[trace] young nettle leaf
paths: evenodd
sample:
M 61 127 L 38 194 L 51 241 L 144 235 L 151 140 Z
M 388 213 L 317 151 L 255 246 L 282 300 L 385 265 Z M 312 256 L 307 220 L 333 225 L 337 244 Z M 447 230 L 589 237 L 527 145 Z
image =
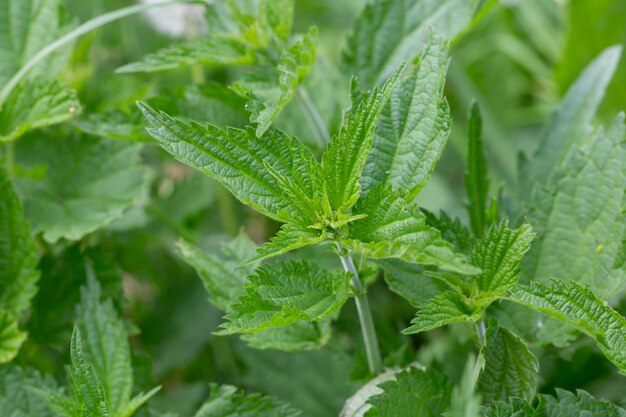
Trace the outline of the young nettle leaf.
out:
M 465 177 L 465 185 L 468 198 L 468 210 L 471 224 L 474 235 L 480 238 L 488 226 L 486 216 L 487 207 L 486 207 L 489 189 L 489 182 L 487 174 L 487 164 L 484 155 L 482 133 L 482 118 L 478 104 L 475 100 L 471 107 L 468 125 L 468 168 Z
M 75 387 L 81 390 L 86 389 L 82 386 L 88 383 L 88 390 L 80 395 L 93 397 L 90 401 L 94 402 L 101 389 L 102 395 L 106 402 L 107 416 L 116 417 L 129 417 L 146 401 L 157 392 L 158 388 L 144 394 L 131 398 L 133 387 L 133 375 L 130 350 L 126 328 L 123 322 L 119 319 L 111 300 L 101 301 L 101 293 L 99 285 L 93 275 L 89 272 L 92 267 L 88 266 L 88 282 L 81 292 L 81 303 L 77 309 L 77 325 L 74 332 L 72 349 L 76 351 L 76 359 L 73 352 L 72 361 L 73 365 L 76 369 L 72 371 Z M 84 406 L 88 399 L 78 399 Z M 103 409 L 99 404 L 98 409 Z
M 122 73 L 155 72 L 200 64 L 227 65 L 251 65 L 255 63 L 254 50 L 242 40 L 226 36 L 217 36 L 212 39 L 204 39 L 169 47 L 144 56 L 140 61 L 128 64 L 118 68 L 116 72 Z
M 498 224 L 490 227 L 485 236 L 474 245 L 470 259 L 471 263 L 481 269 L 482 273 L 476 277 L 477 287 L 483 297 L 488 295 L 495 298 L 504 296 L 520 280 L 520 267 L 522 259 L 531 246 L 531 242 L 535 236 L 529 224 L 522 224 L 518 229 L 508 229 L 508 220 L 503 220 Z
M 529 220 L 539 231 L 538 242 L 530 253 L 525 275 L 530 279 L 543 280 L 552 277 L 562 277 L 589 284 L 600 297 L 607 298 L 617 296 L 625 290 L 626 272 L 620 264 L 624 234 L 626 230 L 623 213 L 626 207 L 622 194 L 626 186 L 626 156 L 624 114 L 618 116 L 608 130 L 600 129 L 593 135 L 588 135 L 571 149 L 567 158 L 558 166 L 553 168 L 549 178 L 541 190 L 536 190 L 531 201 L 533 208 L 529 215 Z
M 81 108 L 75 91 L 52 80 L 58 73 L 67 56 L 63 51 L 52 56 L 41 66 L 30 73 L 31 78 L 2 93 L 9 93 L 0 99 L 0 143 L 15 140 L 29 130 L 63 122 L 77 115 Z M 0 5 L 0 86 L 5 86 L 9 81 L 31 57 L 54 41 L 62 33 L 61 12 L 61 2 L 57 0 L 44 1 L 36 0 L 3 0 Z
M 265 72 L 255 73 L 235 83 L 233 89 L 250 100 L 246 108 L 251 112 L 250 121 L 257 125 L 256 132 L 258 137 L 263 135 L 288 103 L 294 96 L 299 85 L 307 75 L 315 59 L 315 47 L 313 43 L 317 30 L 313 28 L 303 38 L 282 52 L 276 70 L 277 75 L 270 71 L 268 80 Z
M 362 184 L 364 192 L 380 183 L 395 189 L 403 189 L 409 197 L 414 197 L 429 180 L 436 163 L 440 157 L 450 132 L 451 119 L 447 103 L 443 95 L 443 91 L 448 65 L 448 43 L 435 34 L 431 34 L 424 44 L 415 64 L 408 77 L 398 83 L 394 88 L 382 112 L 374 135 L 372 148 L 363 172 Z
M 398 67 L 381 88 L 375 88 L 369 96 L 365 98 L 346 116 L 338 136 L 331 141 L 322 158 L 322 172 L 324 180 L 324 187 L 330 210 L 342 213 L 348 212 L 359 197 L 361 176 L 372 145 L 373 134 L 380 114 L 404 68 L 404 63 Z
M 28 59 L 55 40 L 61 32 L 60 0 L 1 0 L 0 5 L 0 85 L 4 86 L 11 77 L 25 64 Z M 54 57 L 46 65 L 42 65 L 32 75 L 53 77 L 59 69 Z
M 511 291 L 510 300 L 564 322 L 595 339 L 598 346 L 609 360 L 616 366 L 621 373 L 626 375 L 626 319 L 596 296 L 591 289 L 573 281 L 563 281 L 554 279 L 548 284 L 534 282 L 529 286 L 517 286 Z
M 55 81 L 38 80 L 32 81 L 28 80 L 18 85 L 7 98 L 0 112 L 0 142 L 12 141 L 30 130 L 64 122 L 79 114 L 81 110 L 81 106 L 75 91 Z
M 301 411 L 297 410 L 286 404 L 279 401 L 272 397 L 263 396 L 256 394 L 246 395 L 238 391 L 236 387 L 228 385 L 217 386 L 216 384 L 211 384 L 211 393 L 209 398 L 200 408 L 194 417 L 235 417 L 246 416 L 269 417 L 297 417 L 302 415 Z
M 409 262 L 436 266 L 444 270 L 470 274 L 480 271 L 468 264 L 464 257 L 454 253 L 452 245 L 442 239 L 439 231 L 427 225 L 425 216 L 420 211 L 416 204 L 409 202 L 401 191 L 394 191 L 389 187 L 384 187 L 380 185 L 373 189 L 357 203 L 352 212 L 353 216 L 363 216 L 349 224 L 349 238 L 341 240 L 341 244 L 352 251 L 374 259 L 396 258 Z
M 251 347 L 257 349 L 273 349 L 282 351 L 291 352 L 319 349 L 326 345 L 330 339 L 331 335 L 331 326 L 332 316 L 323 320 L 311 322 L 307 321 L 297 321 L 285 327 L 278 327 L 268 328 L 256 333 L 241 334 L 241 338 Z
M 57 417 L 57 414 L 48 409 L 45 401 L 39 393 L 56 392 L 58 388 L 54 378 L 47 376 L 43 376 L 38 372 L 33 369 L 25 368 L 14 365 L 7 365 L 0 368 L 0 411 L 3 416 L 34 417 Z M 59 415 L 65 415 L 60 412 Z M 73 411 L 70 407 L 69 411 Z
M 83 348 L 80 330 L 75 326 L 70 349 L 71 363 L 69 371 L 72 381 L 73 393 L 78 406 L 75 408 L 80 410 L 81 416 L 90 417 L 110 417 L 109 405 L 107 401 L 105 390 L 92 364 L 87 361 Z
M 348 41 L 348 48 L 343 57 L 347 72 L 356 75 L 366 88 L 370 88 L 385 79 L 402 60 L 411 59 L 423 43 L 427 43 L 430 33 L 433 28 L 446 39 L 453 39 L 466 28 L 478 10 L 479 1 L 453 0 L 419 0 L 415 1 L 397 0 L 374 0 L 365 6 L 353 28 L 353 32 Z
M 378 386 L 384 390 L 382 394 L 372 397 L 367 401 L 373 407 L 365 413 L 365 417 L 421 416 L 438 417 L 449 408 L 452 385 L 443 375 L 432 369 L 423 370 L 412 367 L 396 374 L 395 380 L 384 382 Z
M 267 30 L 259 31 L 257 28 L 259 23 L 258 8 L 258 2 L 247 4 L 233 0 L 226 0 L 206 5 L 207 37 L 167 47 L 145 56 L 139 61 L 118 68 L 117 73 L 151 72 L 159 71 L 201 64 L 234 65 L 252 65 L 257 63 L 257 51 L 267 46 L 269 33 L 261 39 L 261 32 L 271 32 Z
M 283 42 L 288 40 L 292 30 L 294 7 L 294 0 L 259 0 L 259 26 L 267 31 L 271 31 L 271 36 L 274 36 Z
M 27 337 L 26 333 L 19 330 L 17 321 L 15 319 L 7 310 L 0 308 L 0 364 L 11 361 L 17 354 L 21 346 Z
M 206 38 L 164 49 L 148 55 L 138 62 L 129 64 L 118 69 L 119 73 L 140 72 L 149 72 L 201 64 L 238 65 L 253 66 L 253 70 L 231 86 L 233 90 L 249 101 L 245 108 L 251 113 L 250 122 L 257 124 L 256 133 L 259 137 L 263 135 L 295 94 L 299 85 L 307 75 L 315 59 L 315 48 L 312 42 L 317 30 L 313 27 L 298 41 L 289 44 L 293 20 L 294 0 L 263 0 L 241 4 L 235 0 L 227 0 L 207 5 L 209 33 Z
M 478 389 L 485 403 L 500 400 L 506 401 L 510 397 L 518 397 L 530 402 L 534 398 L 537 388 L 538 380 L 539 364 L 537 359 L 523 340 L 506 329 L 498 326 L 494 321 L 488 327 L 485 338 L 485 344 L 481 351 L 485 361 L 485 365 L 478 381 Z
M 37 250 L 31 238 L 29 229 L 19 200 L 13 189 L 12 184 L 3 169 L 0 169 L 0 363 L 8 362 L 15 357 L 27 335 L 19 330 L 17 321 L 28 307 L 37 290 L 36 286 L 40 275 L 37 269 Z
M 266 215 L 279 221 L 300 223 L 307 226 L 317 221 L 310 218 L 310 211 L 303 211 L 302 205 L 286 196 L 281 182 L 277 177 L 289 179 L 291 187 L 299 189 L 299 194 L 311 196 L 320 195 L 321 190 L 317 189 L 321 173 L 319 165 L 308 148 L 295 138 L 277 130 L 270 130 L 261 138 L 257 138 L 253 129 L 242 130 L 231 128 L 224 130 L 210 124 L 202 126 L 195 122 L 187 123 L 175 119 L 162 112 L 157 112 L 144 103 L 139 103 L 140 108 L 153 127 L 147 131 L 160 142 L 162 147 L 183 163 L 193 167 L 218 180 L 240 200 Z
M 40 275 L 37 269 L 37 252 L 36 247 L 31 237 L 29 227 L 24 216 L 23 209 L 10 181 L 4 170 L 0 168 L 0 308 L 5 310 L 17 318 L 29 307 L 31 300 L 37 292 L 37 283 Z
M 443 211 L 440 212 L 438 217 L 433 213 L 421 207 L 420 211 L 425 215 L 427 224 L 441 232 L 443 239 L 452 244 L 457 252 L 469 255 L 473 242 L 473 238 L 467 226 L 462 223 L 459 218 L 453 218 Z
M 16 186 L 18 193 L 23 197 L 26 216 L 30 222 L 33 232 L 43 232 L 44 239 L 53 243 L 62 238 L 77 240 L 103 226 L 122 216 L 123 212 L 144 196 L 146 183 L 146 170 L 140 163 L 141 145 L 84 136 L 72 136 L 60 138 L 40 137 L 30 137 L 16 143 L 16 159 L 22 166 L 30 168 L 45 167 L 45 177 L 16 177 Z
M 349 286 L 350 274 L 339 274 L 325 270 L 315 264 L 291 261 L 265 265 L 256 270 L 255 275 L 249 277 L 250 283 L 246 285 L 246 293 L 233 308 L 234 312 L 226 316 L 228 322 L 223 324 L 218 334 L 247 333 L 256 332 L 267 328 L 287 326 L 299 320 L 312 321 L 319 321 L 337 312 L 346 301 L 349 294 Z
M 413 325 L 402 331 L 406 334 L 412 334 L 430 330 L 453 323 L 470 323 L 479 321 L 483 314 L 483 306 L 477 303 L 477 301 L 458 292 L 449 290 L 439 294 L 429 301 L 423 306 L 418 311 L 415 317 L 410 323 Z
M 293 250 L 301 248 L 310 245 L 318 244 L 324 242 L 327 238 L 325 231 L 322 229 L 321 235 L 319 230 L 309 228 L 295 224 L 287 223 L 282 226 L 277 235 L 258 249 L 256 256 L 249 259 L 246 263 L 256 262 L 283 254 Z
M 575 417 L 582 417 L 586 415 L 592 415 L 595 417 L 626 417 L 626 410 L 606 401 L 599 400 L 593 397 L 588 393 L 582 390 L 577 390 L 576 394 L 560 389 L 556 389 L 556 397 L 542 395 L 542 401 L 539 408 L 546 417 L 558 417 L 566 414 Z
M 471 265 L 483 272 L 468 279 L 454 274 L 438 273 L 429 274 L 445 283 L 453 290 L 440 293 L 421 308 L 412 322 L 412 326 L 404 330 L 405 333 L 417 333 L 452 323 L 461 322 L 477 322 L 482 316 L 483 310 L 496 300 L 505 296 L 514 285 L 520 280 L 520 264 L 524 255 L 528 250 L 533 237 L 532 230 L 529 225 L 525 224 L 514 230 L 508 229 L 508 220 L 504 220 L 498 224 L 492 226 L 484 237 L 476 242 L 472 249 L 470 259 Z
M 246 293 L 245 285 L 248 281 L 248 276 L 252 275 L 259 263 L 252 259 L 257 248 L 245 234 L 240 234 L 237 238 L 222 247 L 225 256 L 219 257 L 205 252 L 190 243 L 179 241 L 178 246 L 182 259 L 195 269 L 202 280 L 209 295 L 209 300 L 221 310 L 227 313 L 232 313 L 237 300 Z M 285 327 L 268 328 L 256 333 L 242 335 L 242 339 L 251 346 L 260 349 L 274 349 L 286 351 L 298 351 L 318 348 L 327 343 L 330 336 L 330 318 L 317 322 L 297 321 Z
M 594 398 L 588 393 L 582 390 L 577 390 L 576 394 L 556 388 L 556 397 L 545 395 L 540 395 L 538 404 L 535 408 L 528 402 L 515 398 L 509 400 L 509 402 L 499 401 L 494 403 L 488 408 L 483 408 L 483 417 L 490 417 L 579 417 L 591 416 L 596 417 L 626 417 L 626 411 L 612 403 Z

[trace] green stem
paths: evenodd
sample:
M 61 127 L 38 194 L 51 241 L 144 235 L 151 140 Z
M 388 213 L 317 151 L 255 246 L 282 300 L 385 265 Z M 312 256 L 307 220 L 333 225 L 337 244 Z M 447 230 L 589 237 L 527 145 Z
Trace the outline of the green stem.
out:
M 304 87 L 299 87 L 296 92 L 299 104 L 309 124 L 320 149 L 324 149 L 331 139 L 330 134 L 320 114 L 318 109 L 308 94 Z
M 379 374 L 383 368 L 382 360 L 370 307 L 366 294 L 351 256 L 349 254 L 344 256 L 340 255 L 341 262 L 345 271 L 352 274 L 351 283 L 355 293 L 355 301 L 364 341 L 367 360 L 370 372 L 375 375 Z
M 235 213 L 235 206 L 233 203 L 233 199 L 229 191 L 224 186 L 218 185 L 218 209 L 221 223 L 227 233 L 233 236 L 237 235 L 238 231 L 238 225 Z
M 7 142 L 5 146 L 5 156 L 4 154 L 6 172 L 10 180 L 14 180 L 14 153 L 13 142 Z
M 189 3 L 198 3 L 200 0 L 163 0 L 152 3 L 135 5 L 119 9 L 99 16 L 89 20 L 74 29 L 42 49 L 30 58 L 20 69 L 3 87 L 0 91 L 0 109 L 8 96 L 18 83 L 36 66 L 49 56 L 49 55 L 83 35 L 106 24 L 143 11 L 150 8 L 159 7 L 172 4 L 184 2 Z

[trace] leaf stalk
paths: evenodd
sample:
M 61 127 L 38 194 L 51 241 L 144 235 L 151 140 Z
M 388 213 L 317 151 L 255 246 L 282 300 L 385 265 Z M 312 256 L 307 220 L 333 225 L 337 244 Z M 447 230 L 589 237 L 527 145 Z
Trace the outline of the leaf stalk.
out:
M 370 372 L 374 375 L 379 374 L 383 368 L 382 360 L 370 307 L 368 300 L 351 255 L 340 255 L 342 265 L 345 271 L 352 274 L 351 283 L 355 293 L 355 300 L 359 319 L 364 341 L 367 360 Z

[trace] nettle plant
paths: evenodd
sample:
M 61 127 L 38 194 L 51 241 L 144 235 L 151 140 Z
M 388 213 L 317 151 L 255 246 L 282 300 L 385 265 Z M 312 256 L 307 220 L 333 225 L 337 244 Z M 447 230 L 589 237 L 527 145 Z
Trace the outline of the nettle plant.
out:
M 207 29 L 201 37 L 166 48 L 120 68 L 119 73 L 153 72 L 188 66 L 201 83 L 200 64 L 239 67 L 229 89 L 210 83 L 205 93 L 250 119 L 246 128 L 230 127 L 221 115 L 207 112 L 205 119 L 170 116 L 159 99 L 138 103 L 148 134 L 175 159 L 213 178 L 240 201 L 283 225 L 270 241 L 258 247 L 243 233 L 223 247 L 223 255 L 210 254 L 187 240 L 178 241 L 179 256 L 199 273 L 212 303 L 226 314 L 216 335 L 239 334 L 251 348 L 296 351 L 318 349 L 330 342 L 340 310 L 356 308 L 366 365 L 362 388 L 345 403 L 341 416 L 626 416 L 626 411 L 583 391 L 538 395 L 541 356 L 552 346 L 565 347 L 587 334 L 620 374 L 626 374 L 626 320 L 604 300 L 620 301 L 626 287 L 624 214 L 626 181 L 625 125 L 622 113 L 608 128 L 592 128 L 593 119 L 621 55 L 619 47 L 609 48 L 583 71 L 549 120 L 536 153 L 521 162 L 519 181 L 493 194 L 483 148 L 481 113 L 476 102 L 469 111 L 466 185 L 469 226 L 443 212 L 437 215 L 421 208 L 417 202 L 443 152 L 453 124 L 444 92 L 450 44 L 489 9 L 478 2 L 448 1 L 442 12 L 438 1 L 375 0 L 364 8 L 354 25 L 342 58 L 340 78 L 350 85 L 350 108 L 341 115 L 322 116 L 305 82 L 316 61 L 316 27 L 303 34 L 292 34 L 294 0 L 224 1 L 206 4 Z M 37 288 L 37 249 L 30 236 L 31 228 L 51 244 L 61 238 L 77 240 L 110 222 L 141 195 L 145 175 L 137 158 L 140 147 L 119 142 L 89 141 L 77 135 L 50 163 L 45 181 L 13 155 L 12 143 L 29 130 L 66 121 L 81 110 L 73 91 L 30 70 L 76 37 L 104 23 L 151 6 L 137 6 L 94 19 L 31 55 L 17 56 L 3 73 L 0 121 L 6 168 L 0 180 L 0 361 L 11 362 L 27 337 L 20 327 Z M 105 298 L 89 261 L 70 345 L 69 391 L 31 369 L 8 364 L 0 368 L 0 415 L 6 416 L 128 417 L 159 390 L 135 395 L 129 338 L 131 329 L 121 320 L 112 301 Z M 473 340 L 473 347 L 464 353 L 465 369 L 458 381 L 393 350 L 382 353 L 367 293 L 380 276 L 391 291 L 414 306 L 417 314 L 401 333 L 412 335 L 450 325 Z M 302 412 L 269 396 L 245 395 L 230 385 L 211 385 L 211 395 L 195 416 L 299 416 Z M 142 134 L 112 129 L 106 115 L 75 123 L 75 128 L 93 136 Z M 295 102 L 306 126 L 294 129 L 311 137 L 299 138 L 275 126 Z M 80 193 L 63 187 L 67 177 L 54 175 L 54 167 L 68 166 L 83 184 Z M 110 170 L 124 172 L 124 187 L 111 191 L 120 182 L 94 181 L 100 188 L 90 189 L 89 175 L 106 179 Z M 59 190 L 68 198 L 78 194 L 75 207 L 53 198 L 41 202 L 42 190 Z M 333 253 L 335 261 L 300 250 L 308 246 L 318 246 L 318 253 Z M 25 13 L 6 19 L 48 19 L 46 13 Z M 42 142 L 37 150 L 56 152 Z M 341 119 L 338 127 L 327 122 Z

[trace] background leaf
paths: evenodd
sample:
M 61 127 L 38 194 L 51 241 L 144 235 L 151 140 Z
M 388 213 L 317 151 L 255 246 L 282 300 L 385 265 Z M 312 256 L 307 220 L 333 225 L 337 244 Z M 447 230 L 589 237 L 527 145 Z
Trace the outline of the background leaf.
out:
M 141 145 L 88 137 L 71 136 L 62 138 L 34 137 L 20 141 L 16 149 L 16 159 L 25 166 L 31 168 L 45 168 L 45 177 L 21 177 L 16 180 L 17 192 L 23 197 L 25 212 L 34 233 L 42 232 L 45 239 L 50 242 L 55 242 L 61 238 L 76 240 L 91 232 L 108 224 L 122 215 L 126 209 L 139 201 L 144 196 L 146 181 L 146 172 L 139 160 Z

